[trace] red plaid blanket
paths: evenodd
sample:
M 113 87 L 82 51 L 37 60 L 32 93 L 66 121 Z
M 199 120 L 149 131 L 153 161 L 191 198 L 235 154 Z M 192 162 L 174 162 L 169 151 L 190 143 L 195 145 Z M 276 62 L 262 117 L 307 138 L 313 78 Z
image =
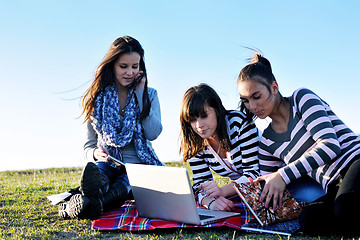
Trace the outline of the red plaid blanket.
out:
M 236 208 L 236 211 L 242 213 L 238 216 L 229 218 L 223 221 L 218 222 L 202 226 L 197 225 L 193 225 L 170 221 L 158 219 L 153 219 L 141 217 L 138 214 L 135 204 L 134 200 L 128 200 L 121 208 L 106 212 L 98 219 L 94 220 L 92 223 L 92 228 L 95 230 L 113 230 L 136 231 L 159 229 L 168 228 L 181 228 L 204 227 L 222 227 L 224 226 L 241 230 L 241 226 L 247 222 L 251 219 L 250 213 L 246 209 L 242 202 L 238 201 L 233 201 Z

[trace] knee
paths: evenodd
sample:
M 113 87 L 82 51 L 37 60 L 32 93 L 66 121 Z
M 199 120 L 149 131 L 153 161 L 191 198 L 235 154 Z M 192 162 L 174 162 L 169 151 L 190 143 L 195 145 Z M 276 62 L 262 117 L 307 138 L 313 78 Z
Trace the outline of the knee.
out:
M 354 192 L 350 192 L 352 193 L 346 193 L 342 194 L 336 198 L 335 203 L 335 209 L 334 207 L 335 215 L 338 220 L 342 221 L 353 220 L 354 216 L 356 216 L 360 214 L 360 208 L 359 204 L 360 200 L 360 193 Z
M 336 198 L 334 211 L 335 211 L 336 220 L 339 224 L 339 228 L 340 228 L 342 232 L 353 233 L 359 233 L 360 231 L 358 227 L 358 222 L 353 220 L 360 214 L 360 208 L 359 204 L 360 200 L 360 194 L 358 193 L 352 192 L 350 193 L 342 194 Z
M 333 206 L 330 204 L 322 202 L 314 202 L 304 207 L 299 217 L 299 221 L 302 231 L 308 234 L 315 234 L 324 233 L 328 232 L 334 222 Z
M 311 215 L 312 215 L 311 212 L 308 207 L 304 207 L 300 215 L 299 216 L 299 223 L 301 227 L 302 231 L 307 232 L 312 232 L 313 224 L 313 223 Z

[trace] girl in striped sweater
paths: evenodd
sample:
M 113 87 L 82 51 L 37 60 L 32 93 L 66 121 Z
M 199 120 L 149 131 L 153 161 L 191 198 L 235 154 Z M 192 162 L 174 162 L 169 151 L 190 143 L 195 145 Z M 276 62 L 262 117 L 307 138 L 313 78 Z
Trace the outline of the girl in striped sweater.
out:
M 229 178 L 238 183 L 249 181 L 249 178 L 254 179 L 258 176 L 258 131 L 253 121 L 246 118 L 245 114 L 238 111 L 227 111 L 222 104 L 221 100 L 215 91 L 209 86 L 205 84 L 200 84 L 187 90 L 183 97 L 180 117 L 181 129 L 181 143 L 180 152 L 182 152 L 183 160 L 189 162 L 193 174 L 194 190 L 199 202 L 208 209 L 226 211 L 233 211 L 233 202 L 226 198 L 236 194 L 233 187 L 234 183 L 219 187 L 213 179 L 211 170 L 218 174 Z
M 264 131 L 260 141 L 259 150 L 259 158 L 260 176 L 257 180 L 266 182 L 261 197 L 267 206 L 272 202 L 271 207 L 281 206 L 281 199 L 285 187 L 296 180 L 308 176 L 317 181 L 327 194 L 307 205 L 300 216 L 300 223 L 304 232 L 315 233 L 328 232 L 331 228 L 343 231 L 356 230 L 354 216 L 360 215 L 360 138 L 343 123 L 335 114 L 327 103 L 309 89 L 302 88 L 297 90 L 289 97 L 284 97 L 280 94 L 278 85 L 272 72 L 270 62 L 259 53 L 256 53 L 252 59 L 251 63 L 243 68 L 240 73 L 237 81 L 241 102 L 241 108 L 262 119 L 270 117 L 272 121 Z

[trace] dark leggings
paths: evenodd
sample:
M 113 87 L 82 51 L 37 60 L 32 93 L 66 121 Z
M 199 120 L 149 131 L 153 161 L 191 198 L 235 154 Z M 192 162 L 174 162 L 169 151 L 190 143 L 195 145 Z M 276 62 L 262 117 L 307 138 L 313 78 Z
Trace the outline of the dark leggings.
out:
M 350 163 L 340 174 L 336 181 L 330 184 L 326 195 L 315 201 L 307 205 L 303 210 L 299 218 L 302 231 L 311 234 L 344 232 L 349 233 L 360 232 L 358 221 L 354 221 L 360 214 L 360 157 L 358 157 Z
M 123 185 L 127 188 L 128 192 L 131 190 L 131 187 L 124 167 L 114 167 L 108 162 L 97 161 L 96 163 L 101 173 L 102 178 L 101 189 L 104 195 L 108 191 L 111 186 L 118 183 Z
M 96 163 L 101 173 L 101 191 L 103 207 L 104 211 L 115 208 L 120 207 L 124 203 L 126 199 L 132 198 L 131 187 L 124 167 L 114 167 L 108 162 L 100 162 L 100 161 Z

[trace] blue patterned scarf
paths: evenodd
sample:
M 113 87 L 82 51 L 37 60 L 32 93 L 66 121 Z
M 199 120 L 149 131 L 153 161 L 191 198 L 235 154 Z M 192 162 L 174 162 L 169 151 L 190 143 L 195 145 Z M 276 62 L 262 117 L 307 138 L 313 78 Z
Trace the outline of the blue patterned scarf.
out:
M 110 155 L 124 162 L 121 152 L 121 147 L 127 146 L 133 139 L 136 149 L 137 155 L 143 163 L 150 165 L 163 165 L 159 160 L 152 148 L 147 144 L 147 140 L 144 136 L 143 132 L 143 128 L 139 120 L 140 110 L 137 104 L 136 97 L 133 89 L 129 90 L 124 117 L 120 117 L 120 106 L 119 106 L 117 90 L 115 84 L 115 82 L 107 87 L 100 93 L 95 101 L 93 113 L 93 119 L 92 124 L 98 136 L 98 146 L 103 149 L 108 151 Z

